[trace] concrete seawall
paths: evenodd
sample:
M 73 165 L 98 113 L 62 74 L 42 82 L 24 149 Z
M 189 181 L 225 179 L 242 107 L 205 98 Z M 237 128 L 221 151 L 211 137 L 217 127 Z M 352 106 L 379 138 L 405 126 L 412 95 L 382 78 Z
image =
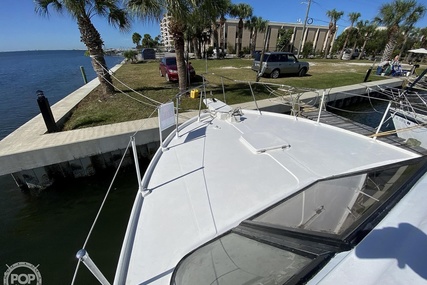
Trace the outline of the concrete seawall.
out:
M 48 133 L 42 116 L 39 114 L 5 138 L 0 143 L 0 175 L 12 174 L 19 187 L 38 187 L 42 188 L 48 186 L 57 178 L 78 177 L 93 175 L 99 170 L 116 166 L 129 143 L 130 137 L 134 135 L 138 146 L 138 157 L 150 159 L 159 146 L 158 119 L 152 118 L 108 125 L 54 133 Z M 60 124 L 67 119 L 80 101 L 95 88 L 100 84 L 97 78 L 90 82 L 52 106 L 52 112 L 56 122 Z M 376 89 L 378 85 L 393 87 L 402 86 L 402 81 L 399 77 L 385 80 L 329 89 L 326 97 L 329 101 L 342 99 L 357 94 L 361 95 L 366 93 L 367 88 Z M 269 99 L 257 102 L 260 109 L 276 112 L 284 112 L 289 111 L 289 107 L 284 105 L 280 99 Z M 318 94 L 314 92 L 307 92 L 300 97 L 300 101 L 310 101 L 313 105 L 313 100 L 318 100 Z M 197 115 L 198 112 L 191 112 L 180 115 L 180 122 Z M 254 109 L 256 105 L 252 102 L 239 104 L 240 107 Z M 130 154 L 125 160 L 123 164 L 132 164 L 133 160 Z M 111 69 L 114 71 L 120 67 L 119 65 Z

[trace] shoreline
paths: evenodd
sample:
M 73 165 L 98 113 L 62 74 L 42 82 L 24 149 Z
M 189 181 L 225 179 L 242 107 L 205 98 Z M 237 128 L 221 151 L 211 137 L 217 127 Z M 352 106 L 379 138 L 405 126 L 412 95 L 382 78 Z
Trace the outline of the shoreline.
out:
M 31 187 L 42 189 L 51 185 L 57 177 L 70 177 L 75 178 L 94 175 L 98 170 L 105 169 L 117 165 L 117 157 L 121 157 L 129 142 L 131 136 L 135 135 L 138 148 L 138 157 L 149 158 L 154 154 L 159 145 L 158 118 L 151 118 L 93 127 L 53 133 L 48 134 L 41 113 L 33 118 L 0 141 L 0 164 L 5 166 L 0 170 L 0 175 L 11 174 L 20 188 Z M 97 77 L 84 86 L 73 92 L 55 104 L 51 108 L 57 125 L 66 120 L 78 103 L 100 84 Z M 333 88 L 329 91 L 329 100 L 339 100 L 349 96 L 348 92 L 358 93 L 362 94 L 368 87 L 374 88 L 379 85 L 392 86 L 401 86 L 403 81 L 397 77 L 380 81 Z M 268 99 L 257 102 L 260 109 L 275 112 L 285 112 L 290 108 L 284 105 L 279 100 Z M 180 122 L 197 115 L 198 111 L 180 114 Z M 253 102 L 241 103 L 238 107 L 255 109 Z M 308 92 L 301 97 L 302 100 L 312 100 L 315 95 Z M 111 70 L 115 71 L 121 67 L 123 63 L 114 66 Z M 133 160 L 129 157 L 125 164 L 133 164 Z

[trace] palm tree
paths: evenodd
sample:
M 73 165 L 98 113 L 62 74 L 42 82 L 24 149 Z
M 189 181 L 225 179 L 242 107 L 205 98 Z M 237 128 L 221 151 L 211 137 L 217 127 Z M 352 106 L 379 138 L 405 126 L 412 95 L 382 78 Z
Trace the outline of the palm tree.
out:
M 347 35 L 343 45 L 343 48 L 340 53 L 339 58 L 340 59 L 342 59 L 344 52 L 344 51 L 346 47 L 351 33 L 355 22 L 360 18 L 361 14 L 357 12 L 351 12 L 353 13 L 349 13 L 348 17 L 351 23 L 349 28 L 347 30 Z
M 410 23 L 415 24 L 424 14 L 426 9 L 424 5 L 419 4 L 414 0 L 395 0 L 391 3 L 383 4 L 380 8 L 379 13 L 375 20 L 378 24 L 387 26 L 388 36 L 388 41 L 384 50 L 381 61 L 390 60 L 397 43 L 397 39 L 403 25 Z
M 121 30 L 125 31 L 130 28 L 130 22 L 126 12 L 118 6 L 118 0 L 105 0 L 101 1 L 97 0 L 34 0 L 36 7 L 35 9 L 37 13 L 48 16 L 48 8 L 50 6 L 59 12 L 66 10 L 77 23 L 81 36 L 81 40 L 87 48 L 92 61 L 92 65 L 99 79 L 102 92 L 103 99 L 114 94 L 114 87 L 105 61 L 103 47 L 103 41 L 99 33 L 93 24 L 91 20 L 94 15 L 98 15 L 107 18 L 109 23 L 117 27 Z
M 364 20 L 366 21 L 359 21 L 357 25 L 358 25 L 360 33 L 363 39 L 363 44 L 359 53 L 358 59 L 360 60 L 365 50 L 366 45 L 369 39 L 375 34 L 377 26 L 376 24 L 370 24 L 368 20 Z
M 268 20 L 265 20 L 261 18 L 263 17 L 252 16 L 249 20 L 245 22 L 245 28 L 250 30 L 250 35 L 251 33 L 250 40 L 250 48 L 251 54 L 254 54 L 256 47 L 257 33 L 260 32 L 265 32 L 268 26 Z
M 192 17 L 193 12 L 198 10 L 206 12 L 206 15 L 209 15 L 210 22 L 214 22 L 219 8 L 224 0 L 202 0 L 198 1 L 188 0 L 125 0 L 125 4 L 129 11 L 142 18 L 147 20 L 152 19 L 160 19 L 160 15 L 167 13 L 171 15 L 171 18 L 169 26 L 169 31 L 172 36 L 176 55 L 178 76 L 179 78 L 179 86 L 180 92 L 184 92 L 187 88 L 187 71 L 184 54 L 185 39 L 184 34 L 185 33 L 188 20 Z
M 190 51 L 190 42 L 193 49 L 195 53 L 197 58 L 201 58 L 202 45 L 204 34 L 204 32 L 206 36 L 206 31 L 210 29 L 211 23 L 211 19 L 210 21 L 209 15 L 206 15 L 206 11 L 200 9 L 193 12 L 192 17 L 189 18 L 188 21 L 185 32 L 184 32 L 187 43 L 188 51 Z
M 328 36 L 324 52 L 324 58 L 327 58 L 327 56 L 330 50 L 331 46 L 332 39 L 333 39 L 337 30 L 337 26 L 336 25 L 338 20 L 343 16 L 344 12 L 341 11 L 339 12 L 334 9 L 332 10 L 327 11 L 326 15 L 330 18 L 329 29 Z
M 226 21 L 225 15 L 229 13 L 232 6 L 231 4 L 231 0 L 225 0 L 219 3 L 221 4 L 218 7 L 218 11 L 220 21 L 218 22 L 220 23 L 219 30 L 219 38 L 218 36 L 219 41 L 219 45 L 223 53 L 224 51 L 225 53 L 225 38 L 224 25 Z M 214 24 L 216 28 L 216 23 L 214 23 Z M 219 56 L 219 53 L 217 53 L 217 56 Z
M 141 41 L 142 37 L 140 34 L 135 32 L 134 34 L 133 32 L 132 38 L 132 42 L 137 45 L 136 46 L 138 49 L 139 43 Z
M 241 48 L 242 48 L 242 42 L 241 44 L 242 38 L 243 28 L 244 26 L 243 19 L 249 19 L 252 15 L 253 11 L 252 7 L 248 4 L 242 3 L 238 3 L 240 4 L 235 4 L 231 6 L 230 12 L 230 16 L 239 18 L 238 27 L 237 45 L 236 48 L 236 55 L 239 56 Z
M 415 32 L 414 29 L 414 24 L 423 17 L 427 9 L 423 6 L 418 6 L 414 12 L 415 13 L 411 13 L 405 21 L 402 28 L 404 37 L 404 41 L 400 50 L 399 57 L 400 58 L 410 35 Z
M 403 57 L 402 56 L 402 53 L 406 52 L 407 49 L 406 48 L 408 41 L 408 40 L 418 33 L 418 29 L 412 26 L 406 26 L 402 28 L 403 40 L 402 44 L 400 48 L 399 54 L 399 58 Z
M 421 40 L 420 47 L 427 48 L 427 28 L 422 28 L 420 31 L 420 36 Z

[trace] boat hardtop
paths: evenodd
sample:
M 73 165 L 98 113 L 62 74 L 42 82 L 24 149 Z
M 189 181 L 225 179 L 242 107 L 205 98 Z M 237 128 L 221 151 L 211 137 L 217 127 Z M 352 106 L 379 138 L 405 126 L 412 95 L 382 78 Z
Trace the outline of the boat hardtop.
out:
M 312 217 L 290 219 L 293 214 L 311 205 L 288 206 L 278 211 L 282 213 L 280 220 L 284 220 L 302 231 L 310 229 L 335 240 L 336 236 L 348 238 L 349 219 L 354 214 L 352 206 L 364 199 L 382 201 L 382 194 L 372 187 L 378 198 L 365 198 L 371 194 L 361 195 L 359 190 L 381 175 L 362 172 L 392 164 L 419 159 L 419 155 L 392 145 L 336 127 L 299 117 L 256 110 L 234 108 L 217 99 L 205 99 L 208 110 L 183 124 L 164 141 L 152 160 L 142 180 L 131 215 L 116 274 L 114 284 L 283 284 L 300 273 L 284 278 L 283 269 L 278 269 L 279 274 L 265 272 L 252 275 L 245 270 L 232 270 L 224 269 L 228 263 L 242 269 L 246 263 L 243 258 L 235 256 L 233 251 L 247 252 L 247 257 L 258 254 L 267 260 L 260 258 L 256 266 L 248 266 L 255 270 L 264 270 L 262 263 L 269 264 L 265 269 L 273 271 L 275 266 L 268 263 L 283 264 L 283 260 L 293 259 L 293 267 L 321 268 L 327 260 L 331 260 L 318 275 L 314 276 L 310 284 L 342 284 L 360 280 L 367 284 L 373 284 L 385 277 L 391 281 L 401 270 L 392 264 L 397 261 L 386 259 L 395 252 L 385 253 L 389 246 L 398 246 L 398 242 L 391 240 L 387 246 L 374 238 L 382 233 L 371 232 L 359 248 L 366 256 L 380 242 L 387 262 L 380 258 L 374 260 L 379 267 L 371 268 L 373 260 L 367 258 L 361 263 L 358 251 L 344 242 L 338 246 L 329 242 L 320 250 L 307 241 L 307 248 L 312 248 L 311 253 L 304 252 L 298 260 L 295 254 L 295 250 L 281 254 L 282 249 L 291 247 L 290 242 L 294 243 L 295 235 L 283 240 L 281 249 L 271 248 L 272 241 L 262 246 L 255 242 L 265 238 L 255 227 L 255 222 L 266 223 L 271 217 L 265 212 L 290 197 L 303 201 L 309 197 L 316 201 L 322 200 L 322 206 L 313 206 Z M 402 200 L 403 205 L 377 227 L 398 229 L 413 226 L 422 226 L 425 238 L 426 222 L 426 211 L 415 201 L 427 198 L 424 190 Z M 333 180 L 323 193 L 318 181 L 346 176 L 353 173 L 357 173 L 346 180 Z M 346 185 L 350 180 L 357 191 L 341 195 L 337 186 Z M 338 199 L 349 205 L 333 213 L 331 209 Z M 412 269 L 405 269 L 407 280 L 418 280 Z M 316 251 L 315 266 L 305 259 Z M 299 194 L 301 189 L 312 188 L 315 194 Z M 215 262 L 216 256 L 227 256 L 228 261 Z M 252 230 L 261 237 L 247 239 Z M 397 181 L 399 174 L 392 174 L 387 179 Z M 395 173 L 402 173 L 409 166 L 402 166 Z M 415 211 L 406 217 L 405 207 Z M 403 263 L 407 262 L 406 255 L 401 252 Z M 332 255 L 329 246 L 337 249 Z M 397 222 L 403 216 L 408 218 L 402 222 Z M 426 188 L 424 181 L 418 188 Z M 256 217 L 245 225 L 245 220 Z M 323 216 L 330 217 L 328 222 Z M 200 273 L 206 270 L 209 274 Z

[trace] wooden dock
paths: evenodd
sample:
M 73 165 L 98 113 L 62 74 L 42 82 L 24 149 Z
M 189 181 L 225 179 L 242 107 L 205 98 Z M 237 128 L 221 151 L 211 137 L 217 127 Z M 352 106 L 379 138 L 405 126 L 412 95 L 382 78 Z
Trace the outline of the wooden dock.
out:
M 375 128 L 356 122 L 344 117 L 335 114 L 325 110 L 322 110 L 320 118 L 321 123 L 327 124 L 348 130 L 365 136 L 370 136 L 376 133 Z M 421 147 L 417 146 L 413 146 L 406 144 L 404 139 L 398 137 L 394 134 L 390 134 L 386 135 L 382 135 L 378 136 L 378 140 L 388 143 L 419 154 L 422 155 L 427 155 L 427 150 Z M 311 120 L 318 121 L 319 109 L 314 107 L 307 107 L 302 109 L 300 115 Z

